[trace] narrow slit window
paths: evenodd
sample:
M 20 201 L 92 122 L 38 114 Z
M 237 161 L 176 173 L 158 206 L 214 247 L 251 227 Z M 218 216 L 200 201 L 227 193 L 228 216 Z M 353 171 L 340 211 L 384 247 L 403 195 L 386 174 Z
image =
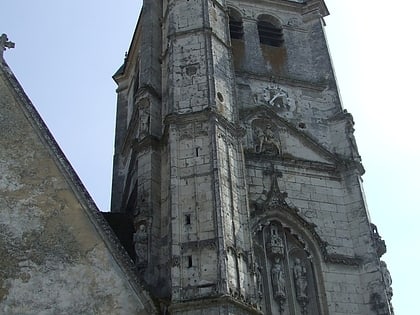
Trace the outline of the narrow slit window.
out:
M 192 256 L 187 256 L 187 267 L 190 268 L 193 266 L 192 261 Z
M 185 215 L 185 223 L 186 225 L 190 225 L 191 223 L 191 216 L 192 215 L 189 214 Z

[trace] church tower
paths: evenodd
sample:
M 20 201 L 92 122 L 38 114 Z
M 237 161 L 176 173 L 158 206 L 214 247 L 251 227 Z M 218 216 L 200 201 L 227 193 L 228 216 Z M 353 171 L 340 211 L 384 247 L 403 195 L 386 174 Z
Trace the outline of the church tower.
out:
M 324 33 L 324 17 L 329 14 L 323 0 L 144 0 L 142 12 L 123 66 L 115 74 L 118 97 L 112 199 L 112 213 L 128 218 L 132 230 L 132 256 L 145 287 L 166 314 L 281 314 L 290 315 L 347 314 L 392 314 L 390 276 L 381 258 L 386 246 L 369 218 L 364 200 L 361 177 L 364 171 L 353 134 L 353 117 L 342 108 Z

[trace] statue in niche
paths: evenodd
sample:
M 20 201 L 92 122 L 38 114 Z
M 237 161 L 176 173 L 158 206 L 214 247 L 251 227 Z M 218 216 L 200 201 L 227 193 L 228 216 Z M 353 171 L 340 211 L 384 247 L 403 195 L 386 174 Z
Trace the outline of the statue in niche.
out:
M 293 274 L 295 283 L 296 293 L 296 297 L 298 302 L 302 308 L 302 313 L 306 314 L 306 307 L 308 303 L 308 293 L 307 295 L 308 287 L 307 272 L 306 268 L 303 263 L 299 258 L 296 258 L 294 262 L 293 270 Z
M 141 110 L 140 119 L 140 138 L 142 138 L 146 136 L 150 133 L 150 115 L 148 111 L 146 110 L 142 111 Z
M 267 245 L 268 249 L 271 253 L 272 254 L 278 257 L 283 257 L 284 253 L 284 245 L 283 240 L 278 231 L 278 230 L 277 226 L 273 225 L 272 224 L 270 231 L 271 231 L 270 236 L 270 240 L 268 244 Z
M 262 270 L 258 263 L 255 263 L 255 267 L 254 265 L 255 271 L 256 282 L 257 292 L 257 296 L 259 301 L 261 301 L 263 294 L 263 286 L 261 270 Z
M 147 229 L 145 224 L 140 224 L 139 228 L 133 236 L 133 240 L 135 249 L 136 257 L 136 263 L 137 267 L 142 268 L 143 268 L 147 265 L 148 251 L 148 236 Z
M 272 282 L 273 294 L 274 298 L 280 302 L 281 303 L 286 299 L 285 288 L 285 280 L 284 273 L 281 266 L 279 257 L 275 257 L 273 265 L 271 271 L 271 278 Z
M 256 126 L 255 129 L 255 133 L 258 140 L 258 144 L 256 147 L 256 153 L 261 153 L 264 151 L 264 147 L 270 146 L 274 146 L 276 150 L 276 155 L 281 155 L 281 146 L 280 142 L 277 138 L 270 124 L 268 124 L 263 128 Z

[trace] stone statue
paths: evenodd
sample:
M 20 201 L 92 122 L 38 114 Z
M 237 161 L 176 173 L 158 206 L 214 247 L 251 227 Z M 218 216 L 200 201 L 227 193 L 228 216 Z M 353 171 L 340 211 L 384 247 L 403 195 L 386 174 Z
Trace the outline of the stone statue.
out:
M 150 132 L 150 116 L 148 112 L 149 111 L 143 111 L 140 116 L 140 134 L 141 138 L 148 135 Z
M 306 268 L 299 258 L 296 258 L 295 261 L 293 269 L 294 281 L 295 279 L 296 297 L 298 302 L 301 307 L 301 309 L 303 314 L 307 314 L 307 309 L 306 309 L 308 302 L 308 296 L 307 292 L 308 288 L 307 271 Z
M 148 257 L 148 238 L 147 229 L 145 225 L 141 224 L 138 229 L 136 233 L 134 233 L 133 238 L 134 245 L 136 254 L 136 265 L 139 267 L 145 267 L 147 263 Z
M 259 302 L 262 298 L 263 294 L 263 284 L 262 280 L 261 267 L 257 264 L 259 263 L 255 263 L 255 267 L 254 265 L 255 270 L 256 284 L 257 291 L 257 295 Z
M 284 275 L 280 261 L 279 257 L 276 257 L 273 266 L 271 270 L 271 278 L 272 282 L 273 294 L 275 299 L 280 301 L 281 302 L 285 300 L 286 299 L 285 288 L 285 280 Z
M 276 226 L 271 226 L 271 231 L 270 240 L 267 247 L 271 253 L 271 254 L 275 255 L 279 257 L 283 257 L 284 253 L 284 244 L 282 239 L 278 232 L 278 230 Z
M 264 130 L 262 128 L 256 127 L 255 130 L 258 140 L 258 145 L 256 149 L 256 153 L 262 153 L 264 145 L 274 145 L 277 151 L 276 154 L 279 155 L 281 154 L 281 147 L 280 143 L 272 129 L 271 125 L 267 124 Z

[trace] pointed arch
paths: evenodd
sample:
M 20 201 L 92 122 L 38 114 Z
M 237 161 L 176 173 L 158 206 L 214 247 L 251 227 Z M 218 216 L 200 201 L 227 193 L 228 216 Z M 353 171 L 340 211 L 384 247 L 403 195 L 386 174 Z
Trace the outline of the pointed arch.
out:
M 277 198 L 269 198 L 264 206 L 263 212 L 253 218 L 252 227 L 253 231 L 254 251 L 256 266 L 259 271 L 258 294 L 263 311 L 268 314 L 306 314 L 311 315 L 328 314 L 322 274 L 322 267 L 326 244 L 315 231 L 315 225 L 309 223 L 300 216 L 297 209 L 285 201 L 279 203 Z M 273 202 L 269 199 L 277 200 Z

